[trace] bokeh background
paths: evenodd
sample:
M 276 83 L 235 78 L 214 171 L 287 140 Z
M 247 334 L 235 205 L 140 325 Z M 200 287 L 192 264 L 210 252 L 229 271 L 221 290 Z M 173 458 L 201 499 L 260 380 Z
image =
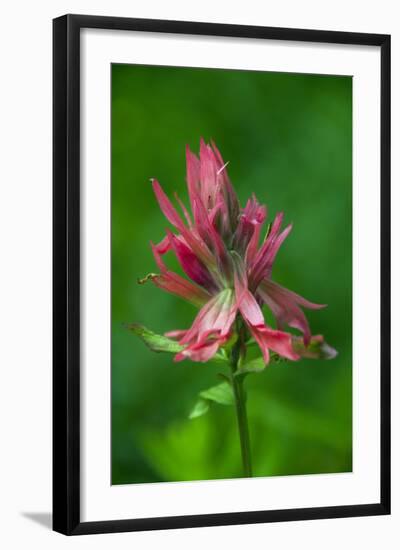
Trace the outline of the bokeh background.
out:
M 155 354 L 123 327 L 126 322 L 138 322 L 159 333 L 190 326 L 196 312 L 192 306 L 150 284 L 139 286 L 136 279 L 156 270 L 148 241 L 159 242 L 168 224 L 158 207 L 148 178 L 156 177 L 169 195 L 176 191 L 185 198 L 185 143 L 198 152 L 200 136 L 214 139 L 228 165 L 228 172 L 243 204 L 252 191 L 268 207 L 270 220 L 279 209 L 285 211 L 285 221 L 295 223 L 291 234 L 282 247 L 273 270 L 273 279 L 311 300 L 329 305 L 325 310 L 307 312 L 313 334 L 321 333 L 340 352 L 335 360 L 277 364 L 247 378 L 248 408 L 254 475 L 263 476 L 352 471 L 352 85 L 351 77 L 124 65 L 112 65 L 112 484 L 230 478 L 241 477 L 240 450 L 234 408 L 215 404 L 207 415 L 189 421 L 188 416 L 199 392 L 217 383 L 220 369 L 210 364 L 174 363 L 170 354 Z M 167 259 L 171 266 L 177 266 L 172 257 Z

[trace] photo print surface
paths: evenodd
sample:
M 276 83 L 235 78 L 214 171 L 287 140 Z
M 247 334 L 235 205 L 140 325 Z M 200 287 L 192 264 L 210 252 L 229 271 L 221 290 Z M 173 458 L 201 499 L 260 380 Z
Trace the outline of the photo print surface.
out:
M 351 472 L 352 466 L 352 77 L 341 76 L 112 64 L 111 124 L 112 270 L 111 380 L 112 384 L 112 484 L 150 483 Z

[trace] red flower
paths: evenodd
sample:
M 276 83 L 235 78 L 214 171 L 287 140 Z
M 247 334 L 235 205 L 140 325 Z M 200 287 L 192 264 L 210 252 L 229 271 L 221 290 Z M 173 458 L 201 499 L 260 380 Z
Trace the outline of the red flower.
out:
M 260 247 L 260 239 L 267 212 L 266 207 L 258 203 L 254 194 L 248 201 L 245 208 L 241 209 L 235 192 L 228 177 L 226 166 L 215 144 L 208 145 L 201 139 L 199 159 L 186 147 L 187 171 L 187 184 L 191 210 L 191 214 L 176 195 L 183 214 L 179 214 L 156 180 L 152 181 L 154 191 L 163 213 L 177 233 L 168 230 L 163 240 L 157 245 L 152 244 L 153 253 L 160 272 L 148 276 L 156 285 L 201 307 L 191 327 L 185 331 L 173 331 L 167 335 L 177 338 L 184 349 L 174 357 L 178 361 L 187 358 L 202 362 L 207 361 L 226 343 L 233 333 L 236 319 L 247 329 L 261 349 L 265 363 L 269 363 L 269 349 L 291 360 L 298 359 L 310 342 L 311 334 L 307 320 L 301 308 L 318 309 L 325 306 L 312 303 L 272 281 L 271 272 L 277 252 L 292 228 L 291 224 L 281 231 L 283 213 L 277 214 Z M 184 278 L 168 269 L 161 257 L 169 251 L 174 252 L 188 279 Z M 278 330 L 269 327 L 265 322 L 261 308 L 264 303 L 270 308 L 276 319 Z M 283 330 L 286 324 L 303 332 L 303 346 L 296 345 L 298 339 Z

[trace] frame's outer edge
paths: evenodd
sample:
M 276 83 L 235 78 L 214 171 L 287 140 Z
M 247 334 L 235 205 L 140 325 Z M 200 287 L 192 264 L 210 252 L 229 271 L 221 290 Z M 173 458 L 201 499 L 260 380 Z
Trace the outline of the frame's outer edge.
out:
M 390 206 L 391 186 L 390 168 L 391 156 L 391 36 L 386 36 L 381 46 L 381 198 L 381 238 L 380 242 L 381 246 L 381 340 L 381 503 L 388 515 L 391 510 L 391 371 L 391 314 L 390 310 L 391 304 L 391 214 Z
M 53 530 L 68 535 L 225 525 L 390 514 L 390 35 L 232 25 L 221 24 L 77 15 L 66 15 L 53 20 Z M 379 503 L 359 505 L 230 513 L 88 522 L 80 522 L 80 244 L 80 28 L 112 29 L 169 33 L 351 44 L 381 47 L 381 498 Z
M 80 522 L 79 435 L 79 347 L 80 318 L 79 297 L 79 237 L 80 231 L 79 220 L 79 69 L 79 29 L 75 26 L 70 15 L 53 20 L 53 529 L 69 535 Z
M 380 504 L 367 504 L 365 505 L 352 505 L 295 509 L 225 513 L 188 516 L 179 516 L 151 518 L 141 518 L 129 520 L 116 520 L 81 523 L 72 534 L 74 535 L 93 534 L 172 529 L 250 524 L 280 522 L 358 517 L 385 515 L 387 513 Z
M 66 40 L 67 25 L 65 19 L 53 21 L 53 529 L 65 533 L 68 513 L 67 495 L 68 491 L 67 457 L 66 434 L 67 429 L 66 406 L 66 357 L 67 349 L 66 326 L 66 237 L 66 98 L 67 69 Z
M 80 28 L 86 28 L 112 30 L 129 30 L 134 31 L 211 36 L 226 37 L 233 37 L 276 40 L 284 40 L 355 45 L 381 46 L 383 39 L 386 35 L 369 33 L 323 30 L 276 27 L 202 22 L 152 19 L 72 14 L 68 15 Z

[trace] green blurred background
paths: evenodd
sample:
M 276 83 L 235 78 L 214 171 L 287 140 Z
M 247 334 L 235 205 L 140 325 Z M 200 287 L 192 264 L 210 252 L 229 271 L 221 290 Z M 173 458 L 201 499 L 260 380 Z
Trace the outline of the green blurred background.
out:
M 286 223 L 293 221 L 294 230 L 281 248 L 274 267 L 273 279 L 315 302 L 329 304 L 325 310 L 307 312 L 313 334 L 322 334 L 340 353 L 334 361 L 304 361 L 269 366 L 263 373 L 249 376 L 246 381 L 254 476 L 262 476 L 352 471 L 352 81 L 350 77 L 124 65 L 112 65 L 112 484 L 228 478 L 241 477 L 240 449 L 234 408 L 215 404 L 207 415 L 189 421 L 188 416 L 199 392 L 218 382 L 216 375 L 221 369 L 210 364 L 174 363 L 171 355 L 153 353 L 122 325 L 127 322 L 138 322 L 157 332 L 189 327 L 196 313 L 194 307 L 150 284 L 138 286 L 136 279 L 156 270 L 148 241 L 160 241 L 168 225 L 155 200 L 148 178 L 156 177 L 171 197 L 174 190 L 185 200 L 185 143 L 197 154 L 200 136 L 214 139 L 225 160 L 230 160 L 228 171 L 242 204 L 252 192 L 268 207 L 269 219 L 283 209 Z M 166 257 L 172 267 L 177 263 Z

